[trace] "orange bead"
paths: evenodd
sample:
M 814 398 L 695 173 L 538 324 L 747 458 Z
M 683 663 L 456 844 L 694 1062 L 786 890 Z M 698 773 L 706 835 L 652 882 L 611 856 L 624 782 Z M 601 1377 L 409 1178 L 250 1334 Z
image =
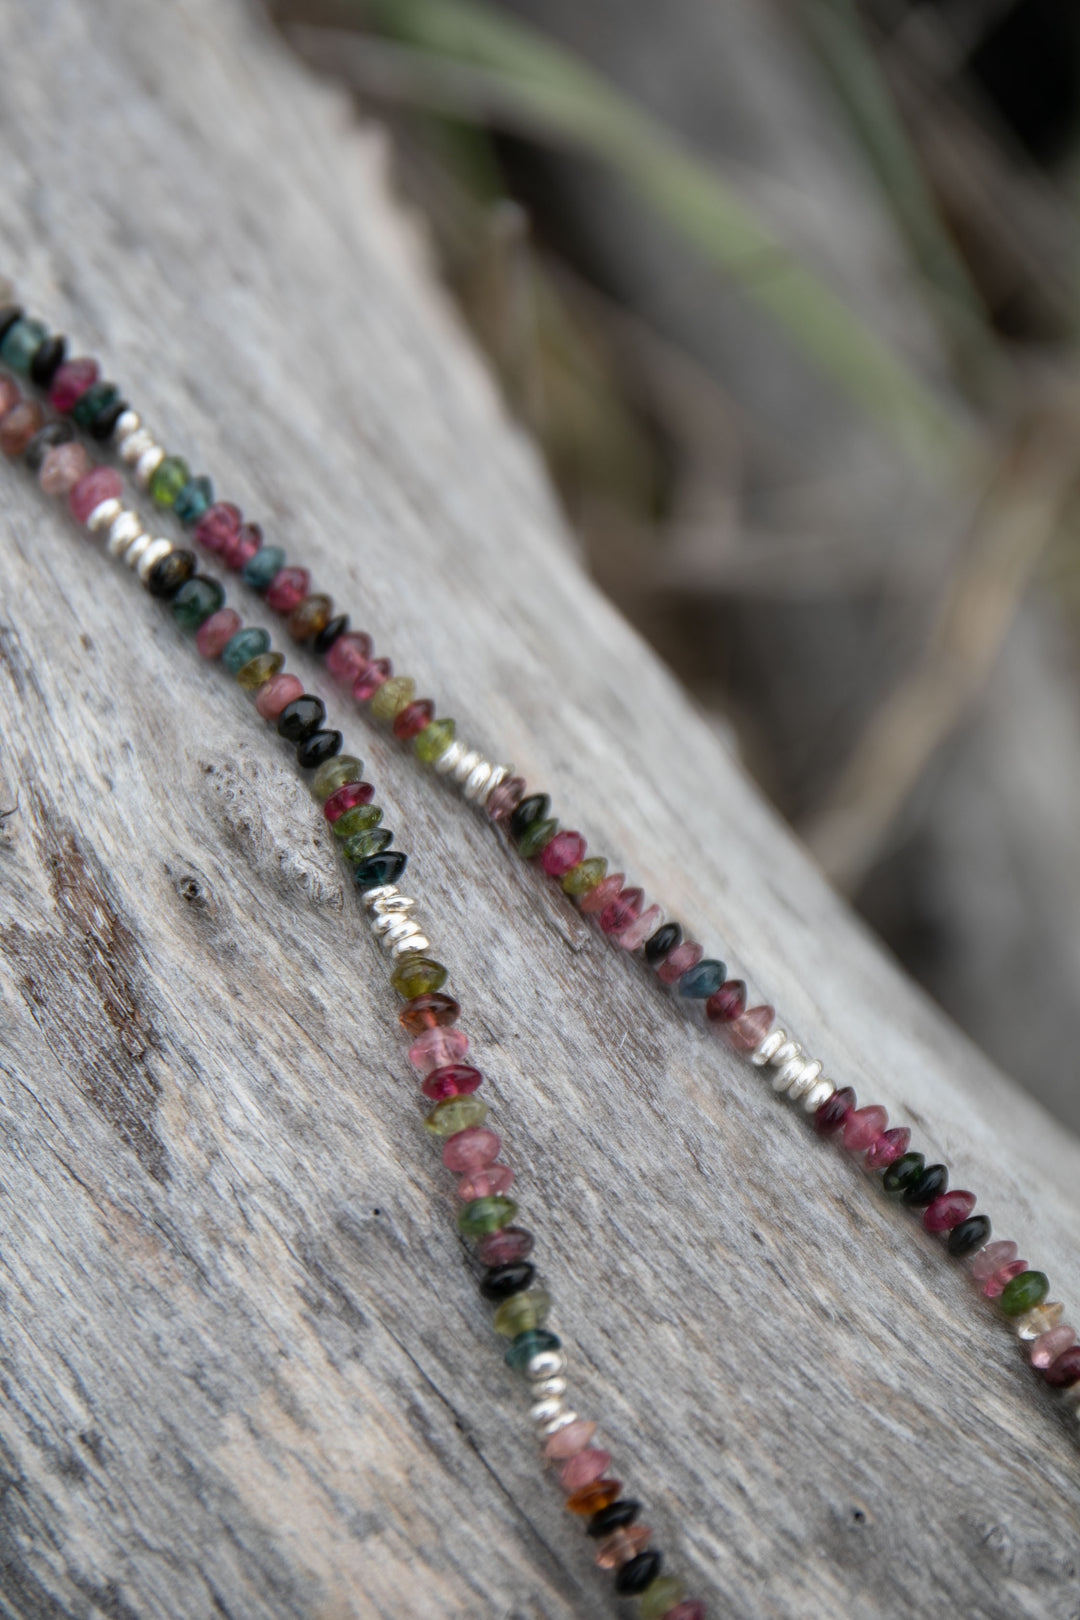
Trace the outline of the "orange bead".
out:
M 588 1517 L 609 1506 L 619 1497 L 622 1487 L 620 1481 L 610 1478 L 602 1478 L 570 1494 L 566 1499 L 565 1505 L 571 1512 Z

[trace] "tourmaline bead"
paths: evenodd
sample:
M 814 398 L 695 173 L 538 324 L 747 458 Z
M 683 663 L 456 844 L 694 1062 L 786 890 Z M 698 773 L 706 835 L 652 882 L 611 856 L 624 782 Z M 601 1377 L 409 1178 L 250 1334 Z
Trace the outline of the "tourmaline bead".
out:
M 531 823 L 547 818 L 551 802 L 549 796 L 543 793 L 535 793 L 520 799 L 509 818 L 509 835 L 515 840 L 523 834 Z
M 1031 1341 L 1059 1324 L 1065 1307 L 1059 1302 L 1043 1301 L 1017 1320 L 1015 1325 L 1019 1339 L 1026 1341 Z
M 390 660 L 381 657 L 369 660 L 359 672 L 352 686 L 352 697 L 358 702 L 365 702 L 371 699 L 378 690 L 392 675 L 392 665 Z
M 327 760 L 335 756 L 341 749 L 343 738 L 340 731 L 327 729 L 316 731 L 297 745 L 296 754 L 297 764 L 303 769 L 316 769 Z
M 633 952 L 640 948 L 655 930 L 662 913 L 660 906 L 653 903 L 632 922 L 627 927 L 611 937 L 622 951 Z
M 291 742 L 298 742 L 314 734 L 322 724 L 326 713 L 325 706 L 319 698 L 305 694 L 286 705 L 279 715 L 277 728 L 279 735 Z
M 599 1568 L 615 1569 L 628 1562 L 646 1546 L 652 1534 L 651 1526 L 643 1523 L 636 1523 L 617 1530 L 599 1540 L 594 1559 Z
M 223 562 L 230 570 L 241 573 L 244 568 L 262 548 L 262 534 L 258 525 L 243 522 L 234 536 L 227 540 L 220 553 Z
M 86 389 L 73 406 L 70 414 L 75 422 L 85 430 L 91 429 L 98 416 L 112 405 L 119 400 L 119 390 L 114 383 L 99 380 Z
M 17 405 L 22 397 L 19 387 L 12 378 L 0 373 L 0 418 Z
M 82 445 L 77 443 L 62 443 L 51 447 L 46 451 L 38 476 L 39 486 L 46 495 L 57 496 L 65 494 L 83 477 L 91 470 L 92 464 L 88 453 Z
M 543 1446 L 543 1457 L 548 1460 L 564 1461 L 589 1447 L 598 1425 L 593 1420 L 578 1419 L 560 1428 L 548 1438 Z
M 332 600 L 323 593 L 313 593 L 304 597 L 288 616 L 287 627 L 289 634 L 299 641 L 308 640 L 320 633 L 329 621 L 332 611 Z
M 0 360 L 17 374 L 28 376 L 35 353 L 50 335 L 48 329 L 43 323 L 23 316 L 11 324 L 0 341 Z
M 617 934 L 630 925 L 640 913 L 644 899 L 644 892 L 639 887 L 623 888 L 618 895 L 605 906 L 599 917 L 600 927 L 605 934 Z
M 60 335 L 51 335 L 36 350 L 30 365 L 30 378 L 36 387 L 47 389 L 65 357 L 67 345 L 66 338 Z
M 68 497 L 69 510 L 77 523 L 84 524 L 96 507 L 107 500 L 120 498 L 123 487 L 120 475 L 113 467 L 97 466 L 70 490 Z M 0 435 L 3 430 L 5 423 L 0 423 Z
M 97 362 L 89 357 L 79 357 L 64 361 L 54 374 L 48 393 L 49 402 L 58 411 L 65 414 L 70 412 L 79 397 L 99 378 L 99 368 Z
M 434 1068 L 423 1080 L 421 1090 L 424 1095 L 434 1100 L 440 1100 L 459 1095 L 470 1095 L 482 1084 L 483 1076 L 479 1070 L 468 1064 L 453 1063 Z
M 914 1207 L 925 1207 L 935 1200 L 946 1190 L 948 1183 L 948 1169 L 942 1164 L 934 1164 L 925 1167 L 921 1173 L 905 1186 L 902 1193 L 902 1200 L 906 1205 Z
M 403 852 L 388 849 L 381 853 L 367 858 L 357 864 L 354 875 L 355 882 L 362 892 L 368 889 L 397 881 L 406 867 L 408 858 Z
M 885 1169 L 906 1152 L 910 1142 L 911 1133 L 909 1127 L 894 1127 L 882 1132 L 867 1151 L 866 1162 L 871 1169 Z
M 207 618 L 220 609 L 224 601 L 224 591 L 218 582 L 204 576 L 196 575 L 181 586 L 172 598 L 171 609 L 174 617 L 179 626 L 186 631 L 194 633 Z
M 559 1471 L 560 1485 L 569 1493 L 577 1490 L 595 1481 L 603 1476 L 611 1462 L 611 1455 L 608 1451 L 597 1448 L 587 1447 L 565 1461 Z
M 266 589 L 265 600 L 274 611 L 281 613 L 290 613 L 308 593 L 310 585 L 310 575 L 306 569 L 286 566 L 280 569 Z
M 371 712 L 374 718 L 387 721 L 393 720 L 397 713 L 411 702 L 415 695 L 415 683 L 410 676 L 390 676 L 378 688 L 371 698 Z
M 454 740 L 456 725 L 452 719 L 444 718 L 437 720 L 433 720 L 416 735 L 413 741 L 414 752 L 419 760 L 426 764 L 433 764 L 446 750 Z
M 359 782 L 363 773 L 363 762 L 355 756 L 340 753 L 317 770 L 310 783 L 310 788 L 314 797 L 320 801 L 326 800 L 342 786 Z
M 512 1342 L 505 1353 L 504 1358 L 507 1365 L 516 1370 L 523 1371 L 534 1356 L 547 1351 L 556 1351 L 561 1349 L 561 1341 L 554 1333 L 541 1328 L 528 1330 L 517 1336 Z M 621 1487 L 616 1484 L 616 1494 Z M 459 1226 L 461 1221 L 461 1216 L 459 1212 Z
M 573 898 L 579 898 L 596 887 L 604 878 L 607 868 L 607 860 L 601 857 L 589 857 L 579 862 L 563 874 L 560 883 L 563 892 Z
M 457 1096 L 438 1102 L 423 1120 L 426 1128 L 437 1136 L 453 1137 L 469 1129 L 482 1126 L 488 1111 L 488 1105 L 478 1096 Z
M 0 420 L 0 450 L 10 458 L 20 455 L 44 423 L 44 415 L 41 405 L 35 400 L 22 400 L 11 408 Z M 92 473 L 80 480 L 80 484 L 96 475 Z
M 457 1195 L 464 1203 L 489 1196 L 505 1194 L 513 1184 L 515 1177 L 513 1169 L 507 1165 L 495 1163 L 467 1174 L 462 1178 L 457 1187 Z
M 636 1595 L 644 1592 L 647 1588 L 659 1575 L 662 1564 L 662 1555 L 657 1549 L 650 1549 L 642 1553 L 620 1568 L 615 1580 L 615 1590 L 620 1595 Z
M 517 850 L 523 858 L 530 859 L 540 855 L 558 831 L 558 821 L 553 818 L 541 818 L 532 822 L 516 841 Z
M 478 1126 L 468 1126 L 449 1136 L 443 1147 L 442 1160 L 445 1167 L 455 1172 L 464 1173 L 476 1170 L 496 1160 L 502 1145 L 499 1135 L 489 1128 Z M 495 1263 L 486 1252 L 480 1256 L 485 1263 Z M 517 1230 L 506 1226 L 505 1232 Z
M 351 631 L 342 634 L 334 641 L 325 655 L 324 662 L 331 676 L 344 684 L 351 684 L 371 656 L 372 644 L 370 636 L 363 632 Z
M 650 966 L 655 967 L 682 941 L 682 926 L 676 922 L 669 922 L 659 927 L 646 943 L 644 955 Z
M 186 526 L 194 525 L 207 511 L 213 502 L 213 489 L 210 479 L 204 476 L 197 476 L 189 479 L 177 494 L 173 502 L 173 511 L 178 520 Z
M 879 1105 L 869 1105 L 854 1110 L 847 1116 L 842 1129 L 842 1141 L 845 1149 L 853 1153 L 867 1150 L 879 1139 L 888 1123 L 887 1111 Z
M 585 1530 L 588 1536 L 598 1539 L 632 1523 L 638 1518 L 642 1505 L 634 1499 L 614 1500 L 596 1511 Z
M 1080 1346 L 1074 1345 L 1062 1351 L 1045 1369 L 1044 1376 L 1048 1384 L 1057 1388 L 1067 1388 L 1080 1381 Z M 1026 1276 L 1037 1276 L 1039 1273 L 1027 1273 Z
M 200 545 L 215 553 L 221 553 L 229 541 L 235 537 L 242 521 L 241 510 L 231 502 L 216 502 L 209 506 L 195 525 L 194 538 Z
M 488 1268 L 481 1280 L 478 1288 L 482 1296 L 493 1303 L 500 1303 L 511 1295 L 527 1289 L 535 1279 L 535 1266 L 525 1261 L 518 1261 Z M 549 1448 L 552 1442 L 545 1447 L 545 1456 L 567 1456 L 571 1454 L 571 1450 L 551 1452 Z M 581 1443 L 586 1444 L 596 1424 L 589 1426 L 582 1422 L 582 1428 L 589 1427 L 589 1434 Z M 578 1425 L 568 1425 L 572 1429 Z
M 257 655 L 268 650 L 271 644 L 269 632 L 260 627 L 248 627 L 237 631 L 222 650 L 221 659 L 223 665 L 231 674 L 236 675 L 242 667 Z
M 729 1022 L 719 1026 L 727 1042 L 737 1051 L 752 1051 L 768 1033 L 775 1019 L 775 1009 L 770 1005 L 761 1005 L 747 1010 Z
M 494 788 L 488 796 L 486 803 L 486 811 L 492 821 L 497 822 L 507 819 L 514 812 L 524 795 L 526 786 L 525 780 L 519 776 L 511 776 L 506 778 Z
M 963 1221 L 953 1228 L 947 1241 L 947 1247 L 949 1254 L 957 1258 L 962 1258 L 973 1253 L 987 1244 L 991 1233 L 991 1222 L 987 1216 L 980 1214 Z
M 608 874 L 582 894 L 578 902 L 580 911 L 587 915 L 601 913 L 621 892 L 625 882 L 625 874 L 621 872 Z
M 479 1236 L 510 1224 L 517 1213 L 517 1205 L 512 1200 L 500 1194 L 476 1199 L 462 1205 L 457 1214 L 457 1225 L 462 1234 L 468 1236 Z M 439 1104 L 437 1108 L 464 1108 L 466 1104 L 478 1105 L 481 1099 L 473 1098 L 457 1099 L 448 1104 Z M 539 1327 L 539 1322 L 530 1322 L 523 1325 L 522 1332 Z
M 484 1236 L 477 1243 L 475 1252 L 479 1261 L 486 1266 L 495 1267 L 507 1266 L 523 1260 L 532 1251 L 534 1244 L 533 1235 L 526 1230 L 516 1226 L 508 1226 Z
M 586 842 L 579 832 L 571 830 L 562 830 L 555 834 L 545 846 L 540 855 L 540 864 L 545 873 L 556 878 L 561 877 L 584 858 L 586 847 Z
M 242 666 L 236 674 L 237 683 L 243 688 L 250 690 L 257 690 L 282 670 L 285 660 L 284 654 L 279 651 L 268 651 L 257 655 Z
M 656 971 L 661 982 L 672 985 L 703 958 L 703 947 L 695 941 L 684 939 L 674 947 L 658 965 Z
M 220 609 L 203 622 L 196 634 L 196 646 L 202 656 L 211 660 L 219 658 L 227 646 L 241 629 L 241 621 L 239 616 L 233 609 L 225 607 Z
M 705 1011 L 707 1019 L 713 1023 L 726 1024 L 739 1017 L 745 1009 L 747 990 L 745 982 L 740 980 L 727 980 L 706 1000 Z
M 437 1028 L 426 1031 L 413 1042 L 408 1051 L 409 1062 L 425 1075 L 433 1069 L 463 1061 L 468 1048 L 468 1037 L 458 1026 L 446 1028 Z
M 666 1614 L 662 1616 L 662 1620 L 706 1620 L 706 1608 L 703 1600 L 684 1600 L 677 1604 Z
M 976 1194 L 960 1189 L 954 1189 L 936 1196 L 925 1209 L 923 1216 L 923 1224 L 926 1230 L 933 1232 L 950 1231 L 971 1214 L 976 1202 Z
M 347 781 L 326 796 L 323 806 L 323 813 L 328 822 L 335 823 L 348 811 L 365 805 L 372 799 L 374 790 L 372 784 L 360 781 Z
M 429 725 L 434 715 L 434 703 L 430 700 L 424 699 L 408 703 L 395 714 L 392 727 L 393 733 L 399 740 L 410 741 L 419 736 Z
M 1010 1282 L 1028 1270 L 1028 1263 L 1021 1257 L 1004 1264 L 984 1281 L 982 1288 L 984 1296 L 988 1298 L 999 1298 Z
M 194 577 L 198 564 L 196 554 L 186 549 L 177 549 L 167 554 L 150 572 L 146 582 L 147 589 L 151 595 L 165 599 L 173 597 L 182 585 Z
M 999 1297 L 999 1305 L 1004 1314 L 1011 1317 L 1022 1315 L 1040 1303 L 1045 1298 L 1049 1288 L 1048 1277 L 1038 1270 L 1028 1270 L 1017 1275 L 1007 1282 Z
M 538 1286 L 512 1295 L 500 1304 L 493 1317 L 493 1326 L 496 1332 L 514 1339 L 522 1333 L 542 1326 L 550 1311 L 551 1300 L 546 1290 Z M 517 1207 L 502 1196 L 473 1200 L 472 1207 L 499 1205 L 494 1212 L 500 1217 L 482 1229 L 486 1231 L 511 1223 Z M 503 1206 L 510 1204 L 513 1212 L 503 1218 Z M 463 1232 L 476 1229 L 462 1227 Z
M 885 1171 L 882 1182 L 884 1190 L 889 1193 L 900 1193 L 920 1176 L 925 1166 L 924 1156 L 917 1152 L 908 1152 L 899 1156 Z
M 393 834 L 389 829 L 376 827 L 363 827 L 367 807 L 359 806 L 346 813 L 335 826 L 335 833 L 345 839 L 347 859 L 358 865 L 362 864 L 382 853 L 393 840 Z
M 181 457 L 165 456 L 156 468 L 149 481 L 148 492 L 155 502 L 164 507 L 172 506 L 177 496 L 190 479 L 190 469 Z
M 1030 1352 L 1031 1364 L 1040 1371 L 1048 1368 L 1056 1358 L 1076 1343 L 1076 1332 L 1070 1325 L 1062 1323 L 1046 1330 L 1031 1343 Z
M 1011 1240 L 997 1240 L 988 1244 L 975 1257 L 971 1264 L 970 1271 L 973 1278 L 979 1281 L 983 1281 L 989 1278 L 1003 1266 L 1015 1260 L 1018 1254 L 1018 1246 Z
M 331 617 L 315 638 L 312 645 L 313 652 L 318 656 L 325 658 L 339 639 L 348 631 L 349 617 L 346 613 Z
M 655 1579 L 651 1583 L 640 1596 L 638 1607 L 638 1620 L 665 1620 L 675 1604 L 679 1603 L 685 1593 L 685 1585 L 679 1577 L 662 1575 Z
M 95 440 L 104 443 L 112 437 L 117 423 L 129 408 L 126 401 L 118 397 L 106 404 L 95 414 L 90 422 L 87 430 Z
M 825 1136 L 834 1134 L 843 1127 L 856 1106 L 856 1096 L 852 1087 L 844 1087 L 837 1090 L 819 1106 L 814 1115 L 814 1127 L 818 1134 Z
M 443 992 L 431 992 L 419 995 L 404 1004 L 399 1012 L 399 1022 L 410 1034 L 418 1034 L 427 1029 L 449 1026 L 457 1022 L 460 1015 L 460 1006 L 453 998 Z
M 284 565 L 286 556 L 283 548 L 263 545 L 244 563 L 240 572 L 244 582 L 260 592 L 265 590 Z
M 32 473 L 39 473 L 49 450 L 55 446 L 72 442 L 76 436 L 69 422 L 54 420 L 45 424 L 29 441 L 23 453 L 24 463 Z M 91 465 L 88 458 L 84 472 L 89 471 Z
M 445 966 L 430 958 L 418 955 L 404 959 L 395 967 L 390 980 L 392 988 L 407 1001 L 419 995 L 441 989 L 449 974 Z
M 680 995 L 688 998 L 705 1000 L 712 996 L 720 987 L 726 977 L 726 965 L 721 961 L 705 958 L 681 975 L 677 983 L 677 990 Z
M 255 706 L 262 717 L 269 720 L 276 720 L 287 705 L 293 702 L 303 694 L 303 686 L 299 679 L 291 674 L 278 674 L 265 683 L 256 697 Z

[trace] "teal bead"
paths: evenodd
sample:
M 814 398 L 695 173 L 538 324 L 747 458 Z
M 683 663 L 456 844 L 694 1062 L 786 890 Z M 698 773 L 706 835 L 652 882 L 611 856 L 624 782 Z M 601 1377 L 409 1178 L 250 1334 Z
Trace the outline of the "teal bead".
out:
M 221 656 L 221 662 L 231 674 L 237 675 L 244 666 L 254 658 L 268 651 L 271 644 L 270 634 L 264 629 L 259 627 L 247 627 L 236 632 L 226 644 Z
M 247 584 L 260 591 L 265 590 L 285 563 L 286 555 L 282 548 L 274 546 L 262 546 L 244 565 L 241 571 L 242 577 Z
M 363 859 L 356 867 L 354 875 L 358 887 L 362 890 L 396 882 L 403 872 L 407 863 L 407 856 L 401 851 L 387 850 L 377 855 Z
M 999 1305 L 1004 1314 L 1011 1317 L 1023 1315 L 1043 1301 L 1049 1290 L 1049 1281 L 1044 1272 L 1029 1270 L 1012 1278 L 1005 1286 L 999 1298 Z
M 108 407 L 119 400 L 119 390 L 115 384 L 105 381 L 100 381 L 87 388 L 76 402 L 70 414 L 79 427 L 89 429 L 97 417 Z
M 196 575 L 181 586 L 172 598 L 170 605 L 175 619 L 182 629 L 192 632 L 196 631 L 209 616 L 220 609 L 224 602 L 224 590 L 218 582 L 204 576 Z
M 179 521 L 186 526 L 191 526 L 199 520 L 213 502 L 214 498 L 213 486 L 209 478 L 201 475 L 190 479 L 180 490 L 173 503 L 173 509 Z
M 19 319 L 9 328 L 0 344 L 0 358 L 12 371 L 28 377 L 34 356 L 41 345 L 49 336 L 48 328 L 42 323 L 25 317 Z
M 523 1371 L 534 1356 L 542 1352 L 560 1350 L 562 1341 L 553 1333 L 545 1329 L 531 1329 L 523 1332 L 515 1337 L 505 1353 L 504 1359 L 507 1365 L 516 1370 Z
M 498 1194 L 476 1198 L 464 1203 L 458 1213 L 457 1222 L 459 1230 L 466 1236 L 482 1236 L 502 1228 L 512 1222 L 517 1213 L 518 1206 L 514 1201 Z

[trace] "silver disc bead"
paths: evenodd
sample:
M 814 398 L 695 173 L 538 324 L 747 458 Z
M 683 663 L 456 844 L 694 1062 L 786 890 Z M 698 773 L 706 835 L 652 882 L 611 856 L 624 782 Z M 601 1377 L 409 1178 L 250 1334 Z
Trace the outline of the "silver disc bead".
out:
M 142 425 L 140 414 L 129 406 L 117 419 L 114 425 L 110 436 L 114 444 L 119 446 L 125 440 L 140 429 Z
M 161 560 L 172 552 L 175 548 L 171 540 L 160 537 L 152 540 L 143 552 L 136 566 L 137 576 L 142 583 L 146 584 L 152 571 Z
M 785 1031 L 778 1027 L 765 1036 L 751 1055 L 751 1063 L 758 1067 L 763 1067 L 770 1062 L 773 1056 L 788 1039 Z
M 118 442 L 118 451 L 120 458 L 126 465 L 134 466 L 145 452 L 154 446 L 155 441 L 149 431 L 141 426 Z
M 830 1080 L 824 1078 L 817 1081 L 802 1097 L 802 1107 L 807 1114 L 812 1114 L 830 1097 L 834 1094 L 836 1088 Z
M 134 466 L 133 475 L 135 481 L 140 488 L 147 489 L 154 473 L 164 458 L 165 453 L 163 447 L 155 444 L 143 452 Z
M 561 1350 L 545 1350 L 536 1353 L 525 1365 L 525 1376 L 531 1383 L 564 1374 L 566 1370 L 566 1357 Z
M 85 521 L 85 526 L 91 533 L 97 533 L 106 528 L 110 527 L 123 510 L 121 502 L 115 497 L 111 497 L 99 503 L 91 511 Z
M 411 953 L 421 953 L 430 949 L 430 940 L 420 932 L 414 934 L 398 940 L 392 947 L 390 953 L 392 958 L 398 959 Z
M 790 1100 L 795 1101 L 800 1099 L 819 1081 L 823 1066 L 819 1060 L 813 1060 L 804 1066 L 800 1074 L 788 1088 L 787 1094 Z
M 110 556 L 120 557 L 139 536 L 144 530 L 137 512 L 123 509 L 116 517 L 110 526 L 106 543 L 106 548 Z
M 391 884 L 385 884 L 376 886 L 361 892 L 361 901 L 367 910 L 375 906 L 377 902 L 397 896 L 399 892 L 396 886 Z
M 569 1409 L 563 1409 L 548 1422 L 537 1424 L 538 1433 L 544 1439 L 548 1439 L 561 1429 L 579 1421 L 579 1414 Z

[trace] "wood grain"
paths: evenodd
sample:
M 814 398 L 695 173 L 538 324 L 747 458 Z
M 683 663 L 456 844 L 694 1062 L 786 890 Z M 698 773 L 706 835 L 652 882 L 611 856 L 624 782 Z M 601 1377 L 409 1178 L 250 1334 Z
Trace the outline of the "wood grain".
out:
M 0 1390 L 0 1600 L 17 1617 L 571 1617 L 610 1612 L 609 1588 L 537 1466 L 520 1384 L 503 1367 L 451 1216 L 450 1185 L 422 1132 L 383 967 L 287 754 L 157 609 L 13 469 L 4 470 L 0 722 L 2 1071 Z M 908 1120 L 1072 1304 L 1080 1303 L 1080 1147 L 982 1060 L 900 976 L 829 891 L 682 693 L 584 578 L 530 450 L 511 428 L 432 280 L 418 234 L 387 193 L 382 141 L 297 67 L 242 4 L 0 0 L 1 234 L 8 268 L 33 307 L 107 361 L 155 426 L 300 556 L 473 735 L 556 789 L 564 814 L 756 979 L 833 1071 Z M 461 803 L 356 715 L 347 722 L 413 861 L 413 882 L 457 987 L 542 1250 L 580 1389 L 671 1557 L 719 1617 L 945 1616 L 1062 1620 L 1080 1614 L 1076 1436 L 954 1266 L 630 962 L 618 958 Z M 294 665 L 320 691 L 322 672 L 297 654 Z

